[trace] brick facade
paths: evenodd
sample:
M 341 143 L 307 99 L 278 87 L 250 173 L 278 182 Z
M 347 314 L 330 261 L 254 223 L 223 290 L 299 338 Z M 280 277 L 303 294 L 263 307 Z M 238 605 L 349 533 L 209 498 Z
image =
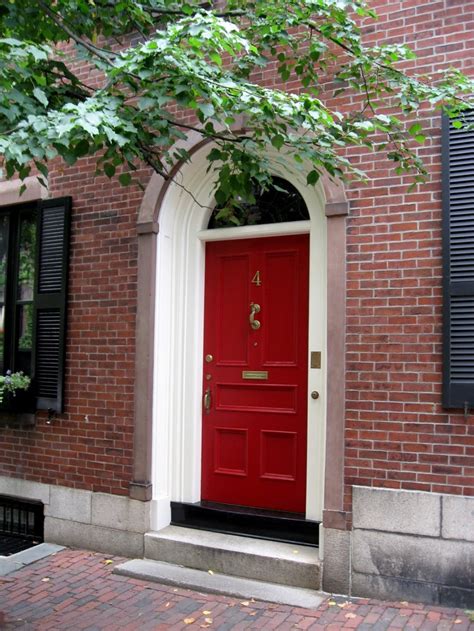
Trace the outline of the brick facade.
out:
M 420 149 L 429 171 L 430 181 L 409 192 L 409 179 L 397 177 L 382 157 L 359 149 L 349 151 L 351 159 L 368 173 L 369 183 L 347 189 L 351 212 L 347 218 L 346 285 L 346 392 L 344 476 L 345 499 L 343 509 L 351 517 L 353 486 L 474 496 L 474 416 L 441 408 L 442 357 L 441 162 L 440 115 L 424 111 L 423 115 L 429 123 L 430 137 Z M 56 166 L 51 170 L 50 196 L 70 195 L 73 199 L 65 413 L 48 425 L 46 414 L 39 415 L 35 429 L 0 429 L 0 475 L 98 492 L 126 495 L 133 476 L 135 333 L 137 302 L 137 215 L 144 194 L 137 188 L 122 188 L 114 181 L 94 177 L 94 160 L 81 160 L 75 168 Z M 446 0 L 435 2 L 375 0 L 371 3 L 381 18 L 366 29 L 368 41 L 406 42 L 417 51 L 416 70 L 431 74 L 453 65 L 472 76 L 474 72 L 474 7 L 466 0 Z M 274 85 L 275 75 L 261 76 L 264 85 Z M 355 103 L 339 98 L 336 105 L 342 109 Z M 145 169 L 139 176 L 145 187 L 150 175 Z M 328 461 L 326 476 L 332 474 Z
M 351 485 L 360 485 L 455 494 L 474 495 L 474 418 L 441 407 L 442 356 L 441 164 L 440 116 L 435 114 L 429 121 L 430 138 L 420 150 L 428 167 L 430 181 L 412 192 L 375 156 L 358 154 L 356 159 L 369 174 L 370 184 L 350 191 L 351 213 L 348 223 L 347 260 L 347 361 L 345 476 L 346 486 L 346 509 L 351 510 Z M 453 65 L 472 76 L 474 41 L 474 12 L 470 3 L 448 0 L 444 2 L 372 2 L 380 17 L 376 30 L 369 36 L 374 42 L 381 34 L 387 42 L 408 43 L 417 53 L 416 70 L 433 74 Z
M 137 254 L 136 215 L 142 195 L 140 190 L 126 189 L 102 179 L 93 177 L 94 161 L 83 160 L 74 168 L 52 168 L 50 180 L 50 196 L 70 195 L 73 199 L 73 215 L 69 283 L 65 413 L 47 425 L 47 414 L 39 414 L 35 429 L 1 429 L 0 458 L 0 473 L 51 484 L 55 483 L 72 487 L 125 495 L 130 481 L 133 433 L 134 362 L 136 299 L 136 276 Z M 144 172 L 144 181 L 150 177 Z

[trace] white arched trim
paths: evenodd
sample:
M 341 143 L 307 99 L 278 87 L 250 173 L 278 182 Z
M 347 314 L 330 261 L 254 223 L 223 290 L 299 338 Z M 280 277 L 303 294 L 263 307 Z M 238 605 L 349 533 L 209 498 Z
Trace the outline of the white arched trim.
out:
M 159 530 L 170 523 L 170 501 L 196 502 L 201 499 L 201 419 L 205 241 L 310 233 L 310 286 L 309 351 L 321 351 L 321 369 L 309 369 L 307 483 L 306 517 L 321 521 L 323 504 L 326 395 L 326 330 L 327 276 L 325 199 L 322 186 L 308 187 L 303 173 L 282 162 L 281 154 L 270 151 L 268 156 L 274 174 L 287 180 L 297 188 L 308 207 L 310 221 L 215 230 L 206 230 L 212 206 L 215 173 L 207 172 L 209 145 L 196 150 L 191 160 L 180 169 L 166 191 L 160 204 L 157 252 L 153 408 L 153 496 L 152 529 Z M 309 396 L 315 389 L 320 395 L 316 401 Z

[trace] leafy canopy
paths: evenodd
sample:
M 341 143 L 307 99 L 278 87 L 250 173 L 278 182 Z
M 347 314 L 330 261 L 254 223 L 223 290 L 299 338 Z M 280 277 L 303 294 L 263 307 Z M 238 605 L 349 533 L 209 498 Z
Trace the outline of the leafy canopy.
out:
M 129 185 L 141 160 L 167 178 L 177 160 L 190 158 L 181 145 L 190 130 L 197 130 L 203 138 L 215 140 L 207 159 L 218 174 L 216 195 L 218 203 L 236 195 L 251 197 L 252 185 L 269 183 L 265 151 L 271 145 L 305 167 L 308 184 L 315 184 L 323 171 L 335 177 L 364 176 L 345 156 L 344 146 L 360 146 L 385 150 L 399 174 L 408 173 L 422 180 L 425 170 L 413 147 L 426 139 L 416 113 L 422 108 L 441 108 L 456 117 L 468 106 L 474 83 L 455 69 L 433 77 L 417 76 L 411 69 L 416 55 L 402 44 L 364 45 L 361 26 L 377 19 L 364 0 L 230 0 L 205 4 L 200 0 L 5 0 L 0 7 L 0 152 L 6 177 L 28 177 L 33 166 L 47 178 L 49 161 L 59 155 L 69 166 L 85 155 L 96 155 L 98 171 Z M 341 112 L 328 105 L 330 96 L 347 95 L 355 106 Z M 270 87 L 260 79 L 276 75 L 289 89 Z

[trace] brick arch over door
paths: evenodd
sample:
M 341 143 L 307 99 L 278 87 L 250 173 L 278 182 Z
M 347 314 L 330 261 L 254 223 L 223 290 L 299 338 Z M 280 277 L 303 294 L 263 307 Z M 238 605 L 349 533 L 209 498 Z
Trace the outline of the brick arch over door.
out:
M 324 520 L 328 527 L 344 528 L 343 501 L 344 402 L 345 292 L 345 217 L 348 213 L 349 206 L 344 189 L 327 178 L 322 178 L 321 189 L 327 222 L 327 323 L 327 399 L 326 455 L 324 460 L 331 465 L 325 476 Z M 153 460 L 153 397 L 155 361 L 155 297 L 157 258 L 157 243 L 160 226 L 160 212 L 164 198 L 169 192 L 170 183 L 155 173 L 150 180 L 141 205 L 137 224 L 138 240 L 138 299 L 136 349 L 134 455 L 133 479 L 130 485 L 130 497 L 144 501 L 152 499 Z M 197 133 L 188 139 L 186 148 L 193 154 L 201 151 L 206 143 L 200 142 Z M 182 165 L 178 163 L 174 172 L 179 179 Z M 159 440 L 170 440 L 165 436 L 161 436 Z

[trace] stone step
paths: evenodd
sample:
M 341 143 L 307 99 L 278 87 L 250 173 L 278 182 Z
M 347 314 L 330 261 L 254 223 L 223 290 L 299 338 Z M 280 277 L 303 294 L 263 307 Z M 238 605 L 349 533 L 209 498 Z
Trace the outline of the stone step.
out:
M 169 526 L 158 532 L 150 532 L 145 535 L 145 558 L 203 571 L 211 571 L 217 574 L 225 575 L 319 591 L 321 583 L 321 565 L 317 548 L 225 534 L 173 526 Z
M 327 595 L 313 590 L 291 587 L 241 578 L 182 567 L 157 561 L 136 559 L 129 561 L 115 567 L 113 573 L 138 579 L 152 581 L 202 592 L 207 592 L 250 600 L 251 599 L 270 602 L 311 609 L 317 608 Z

